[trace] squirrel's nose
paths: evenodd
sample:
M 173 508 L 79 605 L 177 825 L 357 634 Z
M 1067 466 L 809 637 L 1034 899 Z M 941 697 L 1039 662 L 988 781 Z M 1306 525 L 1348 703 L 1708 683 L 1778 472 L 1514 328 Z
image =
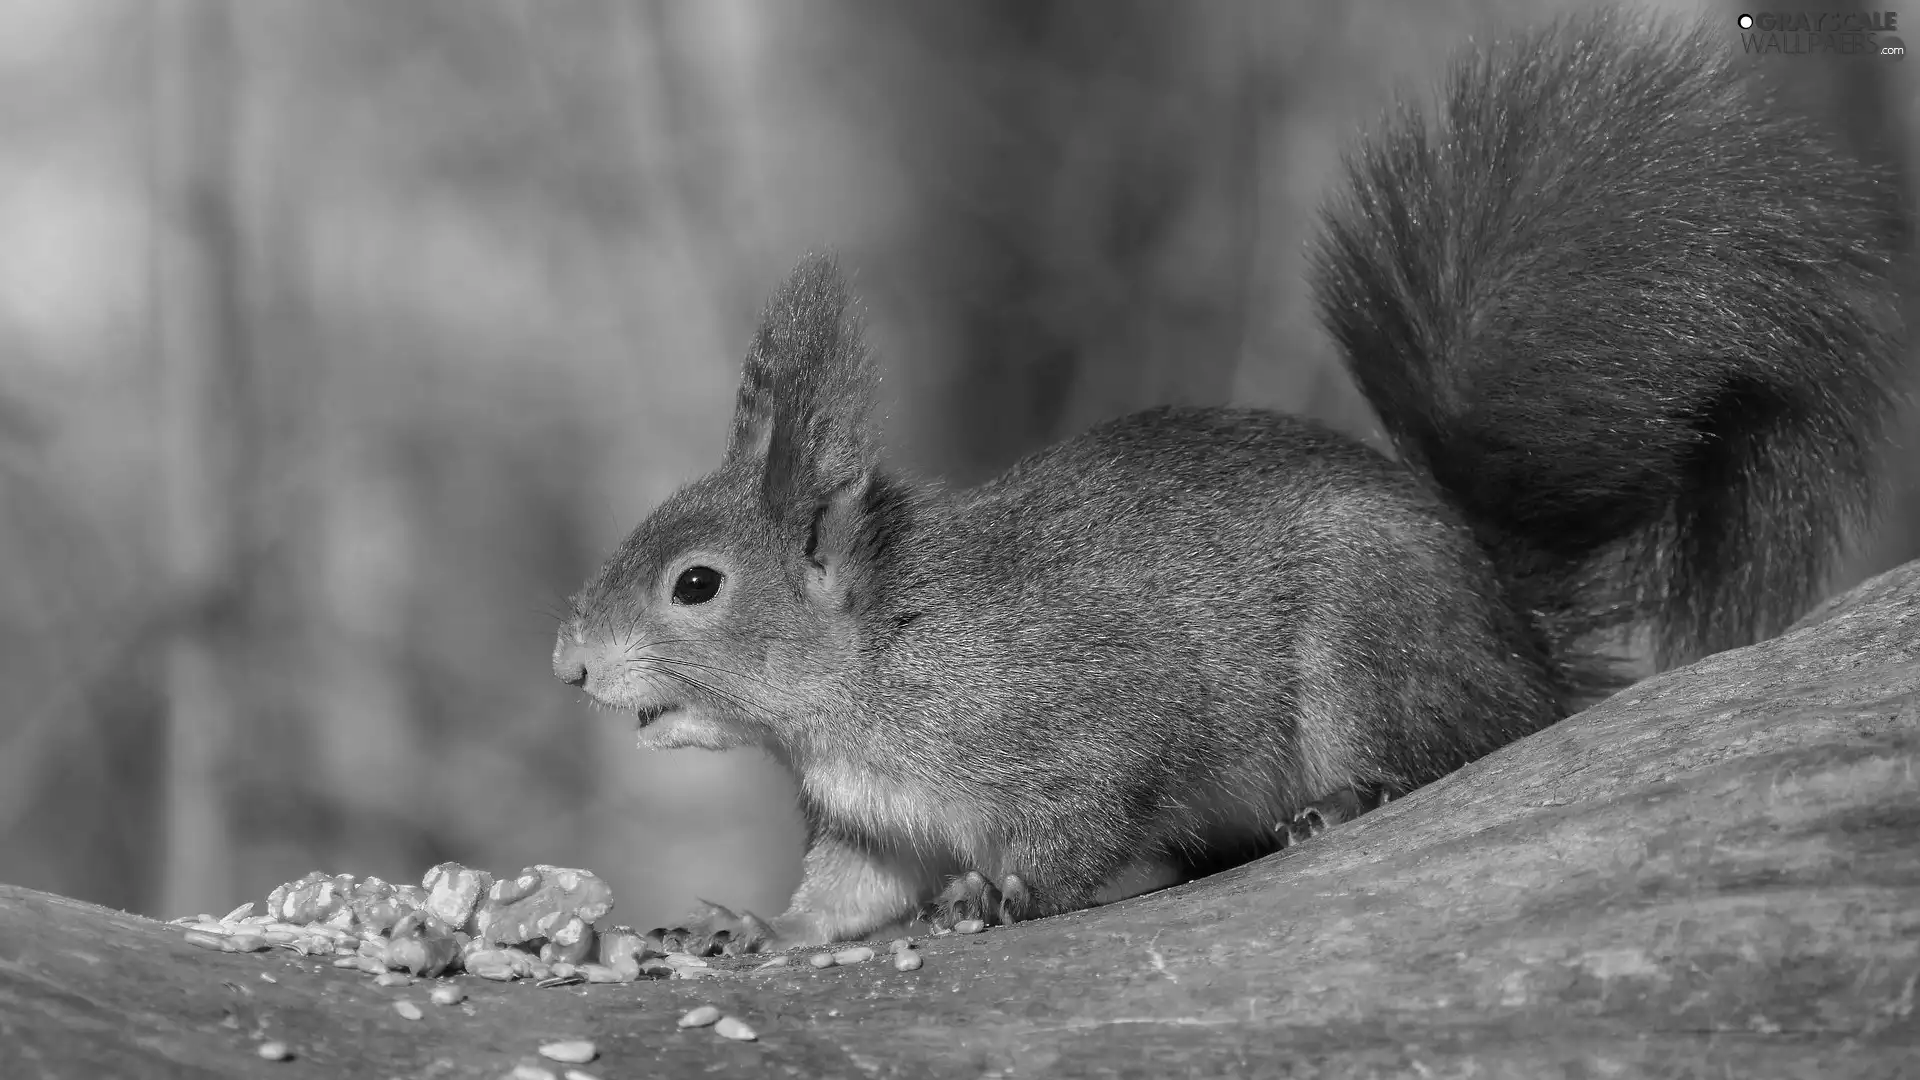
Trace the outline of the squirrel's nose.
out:
M 553 672 L 561 682 L 574 686 L 584 686 L 588 676 L 586 647 L 572 640 L 563 632 L 556 644 L 552 659 Z

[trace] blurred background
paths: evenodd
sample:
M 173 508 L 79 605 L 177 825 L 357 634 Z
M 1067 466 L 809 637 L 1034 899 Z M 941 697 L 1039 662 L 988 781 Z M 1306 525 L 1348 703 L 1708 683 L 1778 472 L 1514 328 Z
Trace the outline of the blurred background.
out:
M 736 372 L 759 305 L 802 251 L 832 245 L 855 274 L 886 367 L 892 450 L 903 465 L 965 484 L 1095 420 L 1161 401 L 1254 403 L 1312 414 L 1366 437 L 1372 424 L 1315 324 L 1303 290 L 1303 248 L 1342 147 L 1399 89 L 1422 90 L 1467 36 L 1571 4 L 1464 2 L 870 0 L 3 0 L 0 4 L 0 695 L 0 880 L 161 916 L 222 911 L 315 867 L 408 881 L 447 858 L 506 872 L 535 861 L 590 867 L 613 880 L 626 922 L 664 923 L 701 897 L 775 914 L 795 882 L 801 834 L 786 778 L 758 755 L 633 751 L 631 719 L 593 711 L 548 673 L 552 633 L 567 596 L 654 502 L 719 460 Z M 1854 58 L 1773 57 L 1759 66 L 1862 156 L 1908 169 L 1916 67 Z M 1920 554 L 1920 479 L 1909 440 L 1884 528 L 1863 539 L 1836 587 Z

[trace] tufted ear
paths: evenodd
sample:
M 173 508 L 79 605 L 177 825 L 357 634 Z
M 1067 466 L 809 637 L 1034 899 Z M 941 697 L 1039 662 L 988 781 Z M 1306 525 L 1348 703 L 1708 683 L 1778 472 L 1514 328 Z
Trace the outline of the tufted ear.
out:
M 816 512 L 839 491 L 865 476 L 877 457 L 870 421 L 877 378 L 844 280 L 832 257 L 815 255 L 802 260 L 766 308 L 744 366 L 726 462 L 761 462 L 763 507 L 772 519 L 810 529 Z

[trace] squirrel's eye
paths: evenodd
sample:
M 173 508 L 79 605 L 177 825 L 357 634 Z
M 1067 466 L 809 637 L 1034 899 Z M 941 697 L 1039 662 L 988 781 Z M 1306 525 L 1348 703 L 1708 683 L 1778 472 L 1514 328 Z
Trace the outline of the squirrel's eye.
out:
M 695 566 L 683 571 L 678 577 L 673 587 L 672 596 L 674 602 L 681 604 L 700 604 L 711 600 L 717 593 L 724 576 L 717 570 L 703 566 Z

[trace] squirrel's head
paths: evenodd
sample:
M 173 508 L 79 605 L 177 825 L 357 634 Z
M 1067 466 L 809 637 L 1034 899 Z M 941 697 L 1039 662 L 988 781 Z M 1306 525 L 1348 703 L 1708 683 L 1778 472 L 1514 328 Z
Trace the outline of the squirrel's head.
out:
M 802 262 L 768 306 L 745 363 L 729 447 L 721 468 L 672 495 L 636 529 L 572 601 L 572 614 L 561 626 L 553 660 L 556 677 L 583 688 L 598 704 L 638 715 L 641 746 L 720 748 L 756 743 L 783 755 L 805 751 L 815 720 L 844 696 L 861 643 L 859 620 L 881 537 L 872 506 L 884 485 L 875 477 L 876 450 L 869 424 L 876 380 L 844 283 L 831 258 L 812 257 Z

